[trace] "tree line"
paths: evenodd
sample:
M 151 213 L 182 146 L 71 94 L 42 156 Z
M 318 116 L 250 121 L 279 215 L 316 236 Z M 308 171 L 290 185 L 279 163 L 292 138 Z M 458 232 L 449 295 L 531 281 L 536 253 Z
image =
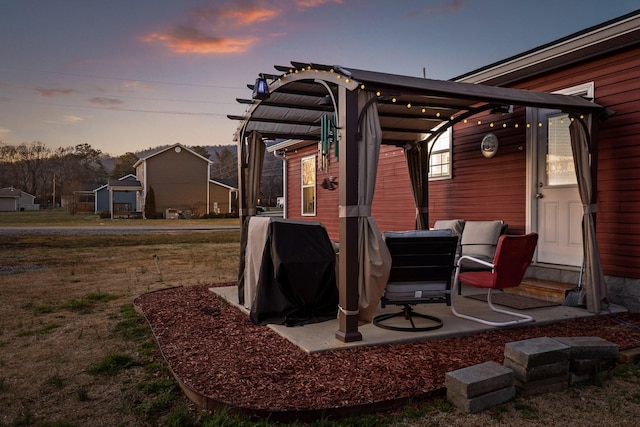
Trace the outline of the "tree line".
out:
M 108 179 L 117 179 L 130 174 L 135 174 L 134 164 L 140 159 L 164 147 L 157 147 L 137 154 L 131 152 L 115 157 L 106 154 L 86 143 L 68 147 L 50 148 L 40 141 L 11 145 L 0 142 L 0 188 L 12 187 L 23 191 L 36 197 L 35 202 L 42 207 L 51 207 L 60 206 L 64 197 L 72 198 L 76 191 L 91 191 L 107 183 Z M 237 180 L 237 154 L 234 146 L 191 146 L 191 150 L 212 161 L 211 168 L 211 179 L 228 180 L 235 184 Z M 273 156 L 266 156 L 261 195 L 264 204 L 275 205 L 276 198 L 282 194 L 282 163 Z

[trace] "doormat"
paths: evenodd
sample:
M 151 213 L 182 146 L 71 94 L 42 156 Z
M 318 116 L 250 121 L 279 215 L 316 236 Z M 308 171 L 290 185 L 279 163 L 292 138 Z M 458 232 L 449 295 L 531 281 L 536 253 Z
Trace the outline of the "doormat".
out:
M 503 292 L 494 292 L 492 295 L 492 303 L 516 309 L 523 310 L 555 306 L 559 306 L 560 304 L 555 302 L 551 302 L 529 297 Z M 487 294 L 468 295 L 465 297 L 486 302 L 487 298 Z

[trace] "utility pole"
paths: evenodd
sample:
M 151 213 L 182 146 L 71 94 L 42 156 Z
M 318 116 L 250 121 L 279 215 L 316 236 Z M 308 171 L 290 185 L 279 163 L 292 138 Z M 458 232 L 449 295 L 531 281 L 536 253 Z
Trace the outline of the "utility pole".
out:
M 52 203 L 52 207 L 55 208 L 56 189 L 56 180 L 55 171 L 53 174 L 53 189 L 52 194 L 53 198 Z

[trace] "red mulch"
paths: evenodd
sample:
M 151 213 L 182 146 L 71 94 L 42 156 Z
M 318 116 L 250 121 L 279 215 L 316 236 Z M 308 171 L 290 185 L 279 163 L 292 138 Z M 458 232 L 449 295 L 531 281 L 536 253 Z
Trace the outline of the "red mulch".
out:
M 538 337 L 597 336 L 617 344 L 623 349 L 640 345 L 640 330 L 624 322 L 640 324 L 640 314 L 607 315 L 568 320 L 553 324 L 492 331 L 466 337 L 432 340 L 424 342 L 347 348 L 309 355 L 267 327 L 254 325 L 245 314 L 209 290 L 210 286 L 172 288 L 143 295 L 136 299 L 135 304 L 148 320 L 168 365 L 182 385 L 209 402 L 217 402 L 251 413 L 295 413 L 331 410 L 338 408 L 386 408 L 389 403 L 443 394 L 446 372 L 492 360 L 502 364 L 505 343 Z

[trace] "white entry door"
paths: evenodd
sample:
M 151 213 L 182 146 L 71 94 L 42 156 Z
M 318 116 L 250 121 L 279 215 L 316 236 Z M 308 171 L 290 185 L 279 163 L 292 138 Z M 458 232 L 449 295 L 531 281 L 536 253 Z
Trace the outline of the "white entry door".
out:
M 538 161 L 536 201 L 537 205 L 537 227 L 539 235 L 537 261 L 543 263 L 576 266 L 581 265 L 583 256 L 581 227 L 583 210 L 579 195 L 570 141 L 569 127 L 570 121 L 567 115 L 556 111 L 539 110 L 537 128 Z

